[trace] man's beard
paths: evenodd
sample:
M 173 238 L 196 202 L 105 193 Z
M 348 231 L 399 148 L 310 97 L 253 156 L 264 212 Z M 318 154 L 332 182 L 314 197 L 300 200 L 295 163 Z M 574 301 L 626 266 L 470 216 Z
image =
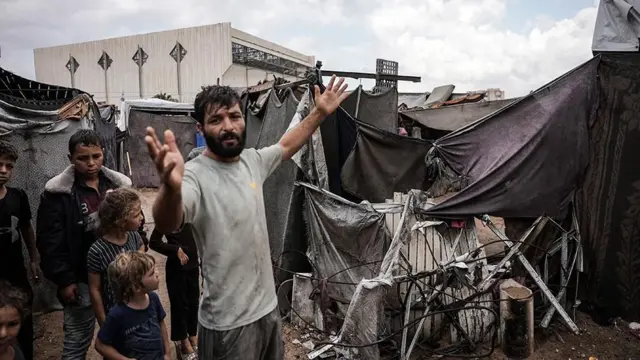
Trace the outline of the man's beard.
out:
M 217 137 L 213 136 L 204 132 L 204 137 L 208 148 L 213 154 L 226 159 L 234 158 L 240 155 L 244 148 L 246 137 L 246 128 L 240 136 L 232 132 L 226 132 Z M 223 144 L 224 140 L 236 140 L 236 144 L 230 147 Z

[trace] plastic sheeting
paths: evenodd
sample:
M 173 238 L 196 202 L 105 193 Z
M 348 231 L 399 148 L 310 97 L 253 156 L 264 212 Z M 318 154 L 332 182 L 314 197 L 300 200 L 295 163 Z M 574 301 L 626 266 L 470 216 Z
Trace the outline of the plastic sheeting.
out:
M 313 265 L 316 277 L 347 284 L 328 283 L 321 296 L 321 307 L 325 321 L 333 315 L 344 319 L 340 334 L 339 340 L 352 344 L 370 344 L 377 340 L 378 326 L 383 314 L 382 301 L 385 291 L 384 287 L 370 286 L 372 284 L 392 284 L 391 272 L 397 263 L 400 249 L 402 244 L 398 241 L 385 256 L 385 250 L 391 242 L 391 236 L 386 226 L 385 216 L 363 204 L 354 204 L 335 196 L 305 187 L 305 218 L 308 226 L 309 242 L 308 256 Z M 379 358 L 378 346 L 369 346 L 357 349 L 358 356 L 348 358 L 374 360 Z M 332 314 L 327 303 L 336 303 L 341 314 Z
M 320 129 L 316 129 L 310 140 L 293 156 L 293 160 L 303 172 L 307 180 L 317 186 L 323 189 L 329 189 L 329 184 L 328 173 L 325 156 L 324 146 Z M 309 114 L 314 104 L 311 90 L 308 89 L 302 96 L 292 120 L 287 131 L 296 126 Z
M 154 188 L 159 186 L 161 183 L 151 159 L 148 154 L 148 150 L 143 136 L 146 132 L 146 127 L 151 126 L 155 128 L 160 141 L 164 141 L 164 131 L 159 131 L 159 128 L 163 130 L 168 129 L 172 130 L 176 137 L 177 145 L 185 159 L 195 146 L 196 123 L 194 119 L 185 115 L 177 115 L 148 112 L 137 110 L 130 110 L 128 113 L 128 130 L 130 135 L 125 141 L 125 150 L 128 154 L 129 159 L 131 166 L 131 170 L 125 165 L 127 175 L 131 171 L 133 185 L 139 188 L 150 187 Z
M 193 103 L 180 103 L 159 99 L 154 98 L 148 99 L 127 100 L 122 102 L 120 107 L 121 115 L 117 123 L 118 128 L 122 131 L 129 129 L 130 113 L 132 110 L 175 113 L 186 113 L 194 111 Z
M 427 190 L 430 185 L 427 176 L 427 168 L 424 160 L 431 146 L 430 142 L 421 139 L 411 138 L 380 130 L 366 124 L 358 123 L 358 131 L 357 144 L 345 162 L 341 174 L 341 179 L 344 190 L 362 200 L 373 202 L 382 202 L 393 197 L 393 192 L 406 192 L 413 189 Z
M 467 179 L 469 185 L 447 200 L 430 209 L 429 214 L 436 217 L 462 217 L 478 214 L 489 214 L 502 217 L 537 217 L 543 214 L 551 217 L 564 218 L 573 193 L 587 165 L 588 143 L 587 125 L 592 118 L 597 102 L 597 87 L 595 82 L 599 61 L 596 57 L 535 92 L 479 121 L 437 140 L 434 144 L 436 154 L 459 175 Z
M 100 109 L 100 119 L 97 119 L 95 123 L 95 129 L 99 134 L 101 138 L 103 149 L 104 147 L 104 160 L 103 164 L 110 169 L 118 169 L 119 165 L 117 161 L 117 147 L 116 132 L 117 128 L 116 123 L 115 108 L 112 106 L 108 106 Z
M 518 99 L 509 99 L 505 100 L 489 101 L 484 102 L 445 106 L 437 108 L 408 110 L 400 113 L 401 118 L 412 120 L 430 129 L 446 131 L 449 132 L 457 130 L 482 118 L 517 100 Z
M 386 227 L 384 214 L 379 213 L 365 205 L 352 203 L 340 198 L 328 195 L 317 190 L 305 186 L 305 215 L 309 237 L 309 245 L 307 253 L 318 278 L 331 278 L 332 281 L 355 284 L 364 278 L 371 278 L 377 275 L 384 255 L 384 251 L 391 241 L 391 237 Z M 343 303 L 350 303 L 356 285 L 334 284 L 329 284 L 328 289 L 329 296 Z
M 640 29 L 640 14 L 638 10 L 640 7 L 640 0 L 600 0 L 592 42 L 592 50 L 595 52 L 603 52 L 607 51 L 614 52 L 638 52 L 640 49 L 639 45 Z

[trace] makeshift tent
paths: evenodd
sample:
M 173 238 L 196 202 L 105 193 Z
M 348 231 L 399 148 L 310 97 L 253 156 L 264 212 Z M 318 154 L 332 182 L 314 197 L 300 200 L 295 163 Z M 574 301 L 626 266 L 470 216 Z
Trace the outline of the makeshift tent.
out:
M 596 104 L 596 76 L 599 60 L 594 59 L 535 92 L 487 117 L 460 129 L 434 142 L 434 155 L 440 158 L 458 174 L 466 179 L 469 185 L 448 200 L 430 209 L 431 215 L 452 217 L 486 213 L 503 217 L 537 217 L 541 215 L 564 218 L 573 190 L 586 167 L 588 150 L 587 125 Z
M 0 139 L 10 142 L 18 149 L 19 158 L 13 172 L 13 176 L 9 185 L 24 189 L 28 196 L 34 221 L 42 192 L 47 181 L 62 172 L 69 164 L 68 156 L 68 140 L 79 128 L 93 128 L 100 119 L 100 114 L 94 101 L 85 93 L 77 90 L 48 85 L 25 79 L 0 68 Z M 35 287 L 34 312 L 45 312 L 61 308 L 56 297 L 56 288 L 46 281 Z M 25 248 L 25 260 L 29 261 Z
M 609 317 L 622 316 L 629 320 L 640 320 L 640 238 L 637 200 L 640 196 L 640 168 L 637 164 L 637 154 L 640 150 L 640 112 L 637 105 L 640 99 L 640 54 L 601 54 L 517 102 L 477 122 L 455 132 L 435 142 L 435 153 L 460 176 L 468 178 L 469 185 L 450 199 L 430 209 L 427 214 L 437 217 L 455 217 L 484 213 L 506 217 L 533 218 L 543 215 L 563 218 L 574 194 L 584 252 L 585 267 L 587 274 L 588 300 Z
M 185 159 L 191 150 L 195 148 L 196 138 L 196 121 L 189 115 L 193 110 L 193 104 L 177 103 L 156 99 L 148 99 L 146 100 L 138 100 L 126 101 L 122 104 L 121 117 L 118 123 L 118 128 L 127 131 L 128 135 L 124 141 L 121 162 L 121 171 L 131 177 L 134 186 L 139 188 L 150 187 L 156 187 L 160 186 L 160 180 L 149 156 L 144 137 L 147 127 L 151 126 L 155 129 L 160 141 L 164 141 L 164 129 L 172 130 L 176 137 L 177 145 Z

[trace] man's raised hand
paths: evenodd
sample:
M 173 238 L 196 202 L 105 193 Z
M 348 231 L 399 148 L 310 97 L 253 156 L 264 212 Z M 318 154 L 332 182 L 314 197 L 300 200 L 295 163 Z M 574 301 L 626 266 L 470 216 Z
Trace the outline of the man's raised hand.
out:
M 163 184 L 172 190 L 179 191 L 181 186 L 182 180 L 184 173 L 184 160 L 176 144 L 175 136 L 171 130 L 166 130 L 164 134 L 165 145 L 158 140 L 153 127 L 147 127 L 146 132 L 145 141 L 147 145 L 149 154 L 154 164 Z

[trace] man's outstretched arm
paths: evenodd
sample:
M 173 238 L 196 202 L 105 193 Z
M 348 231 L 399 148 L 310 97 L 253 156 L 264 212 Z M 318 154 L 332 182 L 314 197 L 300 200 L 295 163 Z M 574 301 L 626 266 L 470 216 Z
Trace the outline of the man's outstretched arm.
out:
M 287 160 L 294 156 L 309 139 L 327 116 L 334 112 L 348 95 L 345 91 L 347 87 L 347 83 L 343 85 L 344 78 L 339 79 L 338 84 L 334 84 L 336 77 L 334 74 L 329 82 L 325 91 L 321 94 L 318 86 L 314 86 L 314 91 L 315 107 L 311 110 L 310 114 L 297 125 L 284 134 L 279 143 L 283 150 L 283 160 Z
M 159 176 L 162 182 L 157 196 L 153 205 L 152 211 L 156 228 L 162 233 L 169 233 L 179 228 L 182 223 L 183 219 L 182 183 L 184 174 L 184 160 L 176 144 L 175 137 L 172 131 L 168 130 L 164 133 L 165 144 L 160 143 L 153 128 L 148 127 L 145 138 L 150 156 L 154 163 Z
M 170 233 L 176 230 L 181 226 L 184 215 L 183 212 L 183 208 L 182 195 L 180 189 L 171 189 L 162 184 L 154 201 L 152 209 L 156 229 L 161 233 Z

